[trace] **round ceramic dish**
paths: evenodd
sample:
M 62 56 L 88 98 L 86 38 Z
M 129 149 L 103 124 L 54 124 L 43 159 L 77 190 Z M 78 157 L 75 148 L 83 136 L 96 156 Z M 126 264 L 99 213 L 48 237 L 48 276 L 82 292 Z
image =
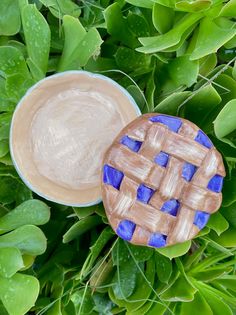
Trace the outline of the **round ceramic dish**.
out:
M 45 78 L 32 87 L 21 100 L 17 106 L 13 116 L 10 133 L 10 148 L 12 159 L 18 173 L 27 186 L 37 194 L 51 201 L 72 206 L 88 206 L 101 202 L 100 174 L 102 166 L 103 155 L 114 139 L 124 126 L 141 114 L 139 109 L 135 102 L 125 89 L 109 78 L 102 75 L 94 74 L 84 71 L 68 71 Z

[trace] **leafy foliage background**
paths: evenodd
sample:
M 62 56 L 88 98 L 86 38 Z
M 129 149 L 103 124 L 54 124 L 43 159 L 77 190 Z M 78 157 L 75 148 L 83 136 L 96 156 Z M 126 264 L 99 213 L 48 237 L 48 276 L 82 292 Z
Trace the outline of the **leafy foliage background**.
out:
M 42 314 L 53 315 L 102 314 L 154 315 L 158 314 L 193 315 L 231 315 L 236 313 L 236 211 L 236 38 L 236 1 L 206 0 L 127 0 L 74 1 L 70 0 L 1 0 L 0 5 L 0 315 Z M 207 225 L 194 240 L 166 248 L 156 250 L 129 245 L 116 237 L 107 223 L 102 204 L 86 208 L 75 208 L 62 206 L 41 200 L 24 186 L 13 167 L 9 151 L 9 130 L 12 114 L 17 103 L 31 85 L 50 74 L 71 69 L 83 69 L 104 74 L 113 78 L 130 92 L 143 112 L 159 112 L 184 117 L 194 122 L 207 133 L 223 156 L 227 172 L 223 193 L 223 202 L 221 210 L 213 215 Z

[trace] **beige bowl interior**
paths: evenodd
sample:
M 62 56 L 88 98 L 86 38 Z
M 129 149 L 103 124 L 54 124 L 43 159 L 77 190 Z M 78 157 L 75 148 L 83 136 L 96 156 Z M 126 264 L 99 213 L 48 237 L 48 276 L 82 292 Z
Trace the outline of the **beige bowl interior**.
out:
M 103 155 L 121 129 L 138 116 L 140 112 L 132 97 L 118 84 L 102 75 L 97 75 L 82 71 L 68 71 L 47 78 L 39 82 L 28 91 L 18 105 L 13 116 L 10 137 L 10 144 L 12 159 L 19 174 L 28 187 L 41 196 L 49 200 L 68 205 L 81 206 L 88 206 L 101 201 L 100 174 Z

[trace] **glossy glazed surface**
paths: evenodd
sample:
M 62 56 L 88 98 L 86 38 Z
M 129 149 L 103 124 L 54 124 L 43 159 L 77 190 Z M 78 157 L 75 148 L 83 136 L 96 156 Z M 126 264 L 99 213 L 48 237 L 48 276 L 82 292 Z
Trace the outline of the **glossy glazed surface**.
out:
M 222 198 L 221 192 L 225 170 L 221 156 L 207 135 L 191 122 L 178 117 L 155 113 L 143 115 L 132 122 L 122 130 L 106 153 L 104 158 L 103 173 L 101 178 L 103 200 L 109 221 L 114 230 L 121 238 L 135 244 L 156 247 L 162 247 L 182 242 L 194 238 L 199 231 L 205 226 L 211 214 L 218 210 L 221 204 Z
M 50 180 L 66 188 L 75 189 L 98 186 L 101 166 L 101 161 L 107 148 L 117 134 L 125 124 L 117 102 L 112 98 L 90 88 L 88 91 L 81 91 L 78 89 L 66 90 L 48 99 L 44 106 L 37 111 L 33 118 L 31 132 L 31 137 L 33 158 L 38 170 L 41 175 L 46 177 Z
M 139 115 L 139 110 L 131 97 L 126 91 L 113 81 L 101 75 L 96 75 L 83 71 L 70 71 L 46 78 L 30 89 L 18 105 L 13 117 L 11 129 L 11 152 L 17 171 L 28 186 L 37 193 L 48 199 L 64 204 L 85 206 L 99 202 L 101 198 L 101 191 L 99 181 L 101 170 L 103 154 L 123 127 Z

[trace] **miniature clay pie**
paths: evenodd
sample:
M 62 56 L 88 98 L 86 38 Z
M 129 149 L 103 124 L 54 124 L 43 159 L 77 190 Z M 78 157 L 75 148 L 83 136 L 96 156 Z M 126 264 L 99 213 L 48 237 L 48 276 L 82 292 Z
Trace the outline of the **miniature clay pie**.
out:
M 194 124 L 184 119 L 161 114 L 147 114 L 137 118 L 122 130 L 105 154 L 103 163 L 102 182 L 102 197 L 108 219 L 112 227 L 118 236 L 134 244 L 156 247 L 162 247 L 185 241 L 194 238 L 206 224 L 210 215 L 218 210 L 221 204 L 222 198 L 221 192 L 225 170 L 221 156 L 205 133 Z
M 14 113 L 11 126 L 10 139 L 11 156 L 17 171 L 22 179 L 29 188 L 46 199 L 59 203 L 72 206 L 89 206 L 101 201 L 101 193 L 100 180 L 102 165 L 102 160 L 105 152 L 119 132 L 131 121 L 141 114 L 135 102 L 125 89 L 109 78 L 98 74 L 94 74 L 84 71 L 67 71 L 46 78 L 40 81 L 29 90 L 19 103 Z

